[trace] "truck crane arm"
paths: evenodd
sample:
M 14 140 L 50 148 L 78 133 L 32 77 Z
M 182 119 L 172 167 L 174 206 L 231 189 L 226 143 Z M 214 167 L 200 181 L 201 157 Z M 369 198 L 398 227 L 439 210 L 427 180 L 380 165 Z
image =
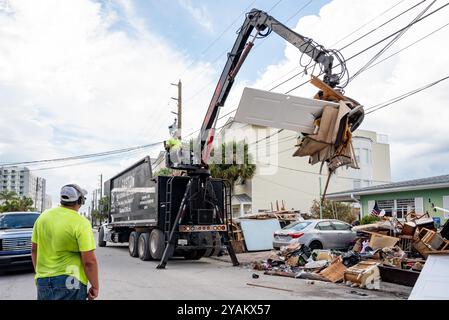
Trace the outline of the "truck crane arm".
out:
M 335 51 L 326 49 L 312 40 L 301 35 L 292 30 L 265 12 L 257 9 L 252 9 L 246 16 L 244 23 L 239 30 L 237 38 L 231 50 L 228 54 L 228 58 L 216 87 L 201 127 L 197 142 L 198 143 L 192 164 L 185 166 L 176 167 L 169 165 L 175 169 L 182 169 L 190 171 L 199 168 L 203 168 L 207 169 L 210 155 L 215 134 L 215 128 L 218 117 L 219 109 L 224 105 L 236 77 L 236 76 L 254 44 L 255 39 L 266 37 L 273 31 L 299 49 L 303 54 L 307 55 L 315 62 L 320 65 L 323 75 L 323 82 L 330 87 L 335 88 L 338 84 L 343 74 L 332 74 L 333 62 L 336 57 L 339 61 L 342 72 L 346 72 L 346 67 L 344 62 L 340 55 Z

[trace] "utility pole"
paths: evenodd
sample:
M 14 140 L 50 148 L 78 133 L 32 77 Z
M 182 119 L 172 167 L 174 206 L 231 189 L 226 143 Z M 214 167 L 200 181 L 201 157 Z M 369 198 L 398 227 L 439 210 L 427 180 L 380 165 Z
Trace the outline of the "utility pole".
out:
M 100 199 L 102 198 L 103 194 L 103 181 L 102 174 L 100 174 Z
M 100 195 L 99 202 L 100 220 L 100 225 L 102 224 L 103 214 L 103 206 L 102 202 L 103 192 L 103 181 L 102 174 L 100 174 Z
M 39 181 L 39 177 L 36 177 L 36 186 L 35 201 L 35 207 L 37 212 L 38 208 L 38 203 L 37 205 L 38 197 L 38 193 Z
M 177 113 L 173 112 L 171 112 L 177 115 L 177 126 L 178 130 L 177 135 L 178 135 L 178 139 L 181 140 L 182 119 L 182 83 L 180 79 L 178 82 L 178 84 L 171 83 L 171 85 L 179 87 L 178 88 L 178 98 L 171 97 L 173 98 L 170 98 L 177 101 L 178 110 Z
M 322 178 L 320 174 L 319 179 L 320 195 L 320 201 L 319 199 L 320 207 L 320 219 L 323 219 L 323 207 L 322 190 Z

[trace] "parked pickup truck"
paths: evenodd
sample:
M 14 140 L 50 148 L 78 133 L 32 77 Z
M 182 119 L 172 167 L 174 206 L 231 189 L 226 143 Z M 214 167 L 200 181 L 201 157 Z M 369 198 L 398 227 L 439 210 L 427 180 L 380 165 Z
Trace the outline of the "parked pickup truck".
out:
M 32 264 L 31 257 L 31 239 L 33 227 L 36 220 L 39 216 L 39 213 L 35 212 L 9 212 L 7 213 L 0 213 L 0 269 L 6 269 L 15 270 L 24 268 L 31 268 Z

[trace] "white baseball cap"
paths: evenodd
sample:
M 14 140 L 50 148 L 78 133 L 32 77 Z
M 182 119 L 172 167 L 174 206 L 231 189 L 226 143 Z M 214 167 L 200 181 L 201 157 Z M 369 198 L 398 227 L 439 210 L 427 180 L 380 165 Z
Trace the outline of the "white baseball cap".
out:
M 81 196 L 85 197 L 87 195 L 87 191 L 79 186 L 75 184 L 69 184 L 67 185 L 66 185 L 61 188 L 60 197 L 61 201 L 68 202 L 76 202 Z

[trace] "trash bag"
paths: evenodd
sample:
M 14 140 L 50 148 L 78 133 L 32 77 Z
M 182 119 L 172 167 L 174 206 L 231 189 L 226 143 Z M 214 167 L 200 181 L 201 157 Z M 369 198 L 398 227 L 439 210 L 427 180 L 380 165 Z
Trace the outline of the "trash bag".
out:
M 353 266 L 357 264 L 361 261 L 361 258 L 359 254 L 353 251 L 348 251 L 342 255 L 342 263 L 348 268 Z

